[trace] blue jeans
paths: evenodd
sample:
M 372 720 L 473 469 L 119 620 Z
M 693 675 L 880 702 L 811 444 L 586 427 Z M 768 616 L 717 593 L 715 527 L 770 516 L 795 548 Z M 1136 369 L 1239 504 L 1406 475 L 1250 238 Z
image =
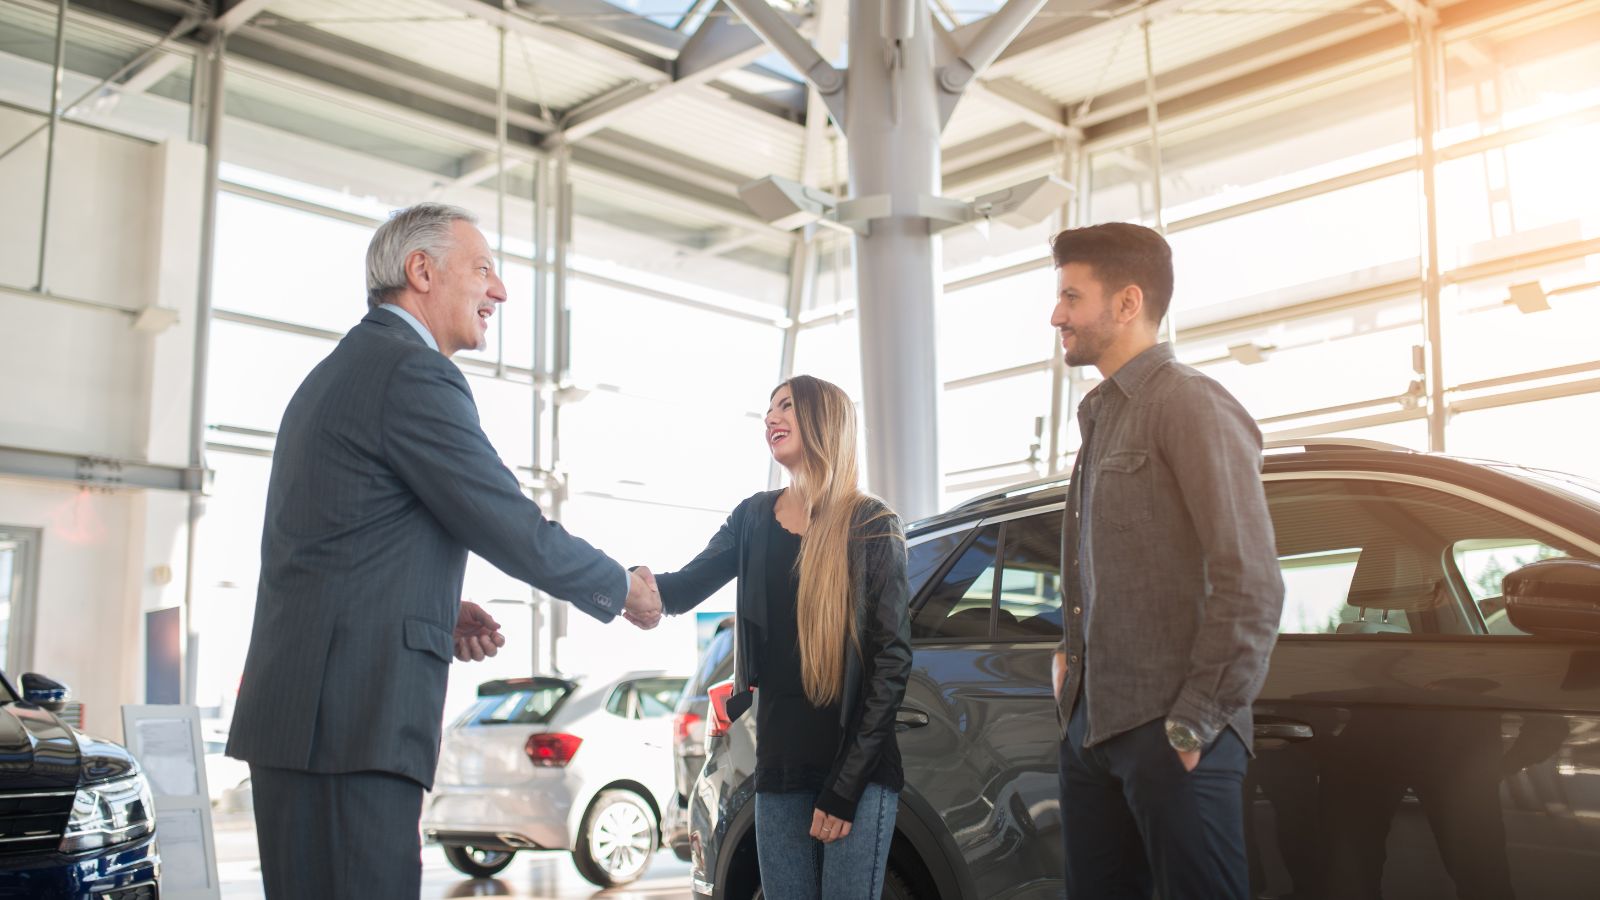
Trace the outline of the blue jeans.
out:
M 826 845 L 809 836 L 817 792 L 757 793 L 755 818 L 758 860 L 765 900 L 879 900 L 897 812 L 898 793 L 876 784 L 868 784 L 863 792 L 848 836 Z
M 1074 900 L 1148 900 L 1155 889 L 1163 900 L 1243 900 L 1250 895 L 1243 825 L 1243 779 L 1248 761 L 1247 749 L 1231 729 L 1225 729 L 1203 752 L 1198 766 L 1189 773 L 1167 741 L 1163 720 L 1154 720 L 1088 748 L 1081 746 L 1087 730 L 1085 703 L 1079 700 L 1069 721 L 1068 735 L 1060 750 L 1061 804 L 1065 850 L 1065 894 Z

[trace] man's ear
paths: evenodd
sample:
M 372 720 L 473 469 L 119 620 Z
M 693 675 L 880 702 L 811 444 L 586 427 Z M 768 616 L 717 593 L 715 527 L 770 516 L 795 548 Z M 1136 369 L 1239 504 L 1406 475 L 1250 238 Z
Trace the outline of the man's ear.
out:
M 1113 300 L 1113 314 L 1116 321 L 1125 325 L 1130 323 L 1143 315 L 1144 298 L 1142 288 L 1136 284 L 1129 284 L 1119 291 Z
M 406 258 L 405 267 L 405 272 L 408 285 L 413 292 L 426 293 L 430 290 L 435 273 L 434 263 L 427 253 L 421 250 L 415 250 Z

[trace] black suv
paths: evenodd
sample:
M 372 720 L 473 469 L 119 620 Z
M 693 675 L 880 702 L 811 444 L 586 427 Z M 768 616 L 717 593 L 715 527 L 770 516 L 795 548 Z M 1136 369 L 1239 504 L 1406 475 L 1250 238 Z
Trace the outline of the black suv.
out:
M 1268 448 L 1263 477 L 1287 591 L 1280 636 L 1255 713 L 1255 754 L 1245 784 L 1250 866 L 1255 897 L 1594 898 L 1600 876 L 1600 487 L 1555 473 L 1332 440 L 1313 445 Z M 1065 484 L 1057 481 L 986 496 L 909 527 L 914 666 L 898 723 L 906 775 L 883 897 L 932 899 L 1058 897 L 1062 864 L 1057 765 L 1060 734 L 1050 687 L 1050 660 L 1061 633 L 1059 576 Z M 708 741 L 706 765 L 690 801 L 695 896 L 750 899 L 760 887 L 753 828 L 754 714 Z M 712 689 L 714 708 L 729 688 Z
M 0 896 L 66 900 L 158 900 L 160 863 L 156 844 L 154 810 L 148 785 L 132 755 L 119 745 L 89 737 L 57 717 L 69 693 L 63 685 L 35 673 L 23 674 L 21 695 L 0 672 Z

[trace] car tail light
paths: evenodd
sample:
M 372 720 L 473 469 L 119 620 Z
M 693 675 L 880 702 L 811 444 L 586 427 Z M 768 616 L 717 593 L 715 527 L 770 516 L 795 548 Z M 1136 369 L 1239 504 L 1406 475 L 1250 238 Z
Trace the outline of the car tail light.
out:
M 683 712 L 677 714 L 674 719 L 674 745 L 683 745 L 692 739 L 691 728 L 703 721 L 703 717 L 693 712 Z
M 711 686 L 708 690 L 710 717 L 706 737 L 721 737 L 727 734 L 731 726 L 731 722 L 727 709 L 727 703 L 734 691 L 735 687 L 733 680 L 727 680 Z
M 536 767 L 564 767 L 570 763 L 582 742 L 582 738 L 574 735 L 562 733 L 542 733 L 531 735 L 526 742 L 525 751 L 529 759 Z

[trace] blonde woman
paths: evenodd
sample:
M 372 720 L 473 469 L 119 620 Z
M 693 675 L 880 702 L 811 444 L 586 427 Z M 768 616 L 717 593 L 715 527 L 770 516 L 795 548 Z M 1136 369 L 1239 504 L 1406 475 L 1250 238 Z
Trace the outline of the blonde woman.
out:
M 774 390 L 765 422 L 766 442 L 775 460 L 789 470 L 790 487 L 749 497 L 736 508 L 705 550 L 682 570 L 656 577 L 666 613 L 682 614 L 737 577 L 736 689 L 728 710 L 735 718 L 750 707 L 752 690 L 757 690 L 756 840 L 764 895 L 769 900 L 879 898 L 904 774 L 893 726 L 911 665 L 905 542 L 899 517 L 857 486 L 857 432 L 853 404 L 840 388 L 811 376 L 796 376 Z

